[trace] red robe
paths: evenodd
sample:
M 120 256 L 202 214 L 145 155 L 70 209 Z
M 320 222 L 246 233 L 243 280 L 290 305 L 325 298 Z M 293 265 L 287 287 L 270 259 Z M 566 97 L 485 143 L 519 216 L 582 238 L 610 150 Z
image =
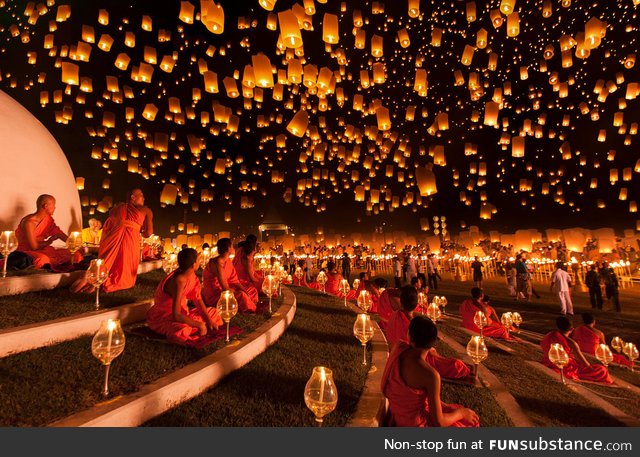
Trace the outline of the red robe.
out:
M 556 330 L 545 335 L 540 344 L 542 348 L 543 356 L 543 364 L 559 373 L 559 369 L 549 360 L 548 355 L 551 345 L 556 343 L 561 344 L 569 356 L 569 363 L 563 369 L 564 376 L 570 379 L 607 383 L 613 383 L 607 368 L 601 365 L 593 365 L 585 366 L 574 358 L 571 353 L 571 348 L 565 336 Z
M 400 357 L 410 346 L 401 341 L 390 354 L 382 377 L 381 390 L 389 401 L 390 419 L 388 425 L 402 427 L 426 427 L 431 426 L 429 414 L 429 407 L 426 390 L 412 388 L 408 386 L 402 377 L 400 367 Z M 455 410 L 463 406 L 442 403 L 442 412 L 447 413 Z M 463 420 L 452 424 L 453 427 L 467 427 L 472 425 Z
M 460 306 L 460 312 L 462 319 L 462 327 L 466 328 L 480 334 L 480 329 L 475 325 L 474 319 L 476 312 L 482 310 L 481 306 L 476 305 L 473 299 L 466 299 Z M 502 339 L 511 339 L 511 337 L 506 329 L 501 322 L 496 321 L 487 315 L 487 326 L 484 327 L 482 332 L 483 336 Z M 486 306 L 487 310 L 495 315 L 495 311 L 490 306 Z
M 235 269 L 231 260 L 229 259 L 223 264 L 221 274 L 226 280 L 238 303 L 238 308 L 240 312 L 255 312 L 258 299 L 258 292 L 256 288 L 252 286 L 244 287 L 248 292 L 241 291 L 242 286 L 239 280 Z M 218 301 L 223 291 L 223 289 L 214 271 L 213 262 L 217 261 L 217 258 L 212 258 L 203 271 L 203 285 L 204 283 L 203 297 L 204 301 L 207 306 L 217 306 Z
M 26 232 L 23 227 L 26 217 L 21 220 L 15 232 L 18 242 L 17 250 L 29 255 L 33 258 L 34 266 L 39 269 L 43 268 L 47 263 L 55 272 L 63 264 L 71 263 L 72 257 L 70 251 L 65 248 L 59 249 L 49 246 L 39 250 L 32 250 L 28 240 Z M 66 234 L 56 225 L 53 219 L 50 215 L 46 215 L 35 228 L 36 241 L 40 243 L 53 236 Z M 79 251 L 75 253 L 74 261 L 82 261 L 82 255 Z
M 164 290 L 167 280 L 174 275 L 175 271 L 169 274 L 162 280 L 157 289 L 155 294 L 153 306 L 147 311 L 147 323 L 152 330 L 158 333 L 166 336 L 169 341 L 180 344 L 185 344 L 196 341 L 202 338 L 199 334 L 198 329 L 182 322 L 178 322 L 173 319 L 173 298 Z M 189 276 L 185 289 L 185 297 L 183 301 L 180 305 L 181 313 L 196 321 L 207 322 L 196 308 L 191 310 L 187 307 L 187 300 L 195 301 L 201 298 L 201 285 L 196 275 Z M 207 314 L 216 325 L 222 325 L 222 321 L 215 307 L 207 308 Z
M 106 293 L 130 288 L 135 285 L 140 258 L 141 240 L 141 230 L 146 217 L 145 213 L 132 204 L 122 203 L 114 207 L 110 212 L 109 218 L 105 221 L 98 255 L 104 262 L 105 267 L 109 269 L 109 276 L 101 287 Z
M 394 305 L 394 301 L 399 301 L 395 294 L 397 293 L 397 289 L 385 289 L 380 296 L 378 300 L 378 306 L 377 311 L 381 321 L 387 323 L 392 315 L 396 310 L 395 306 L 399 305 Z
M 588 325 L 581 325 L 574 330 L 571 336 L 572 339 L 577 342 L 582 352 L 588 354 L 595 355 L 596 350 L 601 342 L 601 341 L 597 333 L 592 330 Z M 613 353 L 613 362 L 621 365 L 630 366 L 629 360 L 625 357 L 619 354 Z
M 262 284 L 264 279 L 262 272 L 254 271 L 254 275 L 257 281 L 252 281 L 248 270 L 243 263 L 242 260 L 245 255 L 242 247 L 238 247 L 233 260 L 233 265 L 239 280 L 245 287 L 250 286 L 255 287 L 258 291 L 262 291 Z M 247 262 L 253 264 L 254 260 L 253 254 L 246 258 Z
M 452 379 L 458 379 L 466 377 L 470 374 L 470 369 L 465 363 L 458 359 L 440 356 L 435 350 L 428 352 L 426 359 L 427 363 L 437 370 L 443 378 Z M 386 336 L 390 347 L 397 343 L 402 342 L 408 344 L 408 330 L 411 319 L 404 310 L 398 310 L 393 313 L 385 328 Z

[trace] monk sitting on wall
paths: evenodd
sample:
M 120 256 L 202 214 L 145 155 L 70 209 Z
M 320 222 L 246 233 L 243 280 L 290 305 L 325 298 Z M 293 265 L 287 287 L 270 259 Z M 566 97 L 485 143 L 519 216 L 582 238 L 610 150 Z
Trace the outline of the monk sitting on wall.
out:
M 550 361 L 548 354 L 552 344 L 558 343 L 562 346 L 569 357 L 569 363 L 563 369 L 564 376 L 570 379 L 596 382 L 609 383 L 613 382 L 608 372 L 607 368 L 601 365 L 591 365 L 586 359 L 582 353 L 577 343 L 569 337 L 573 329 L 570 320 L 565 316 L 561 316 L 556 319 L 557 330 L 548 333 L 542 340 L 540 344 L 542 348 L 543 356 L 543 364 L 559 372 L 558 367 Z
M 216 306 L 219 299 L 223 291 L 228 290 L 232 290 L 238 303 L 238 309 L 242 312 L 255 312 L 258 299 L 258 292 L 256 288 L 252 286 L 245 286 L 239 280 L 237 274 L 230 257 L 233 252 L 232 244 L 230 238 L 221 238 L 217 243 L 218 256 L 209 261 L 203 272 L 203 294 L 204 302 L 209 306 Z
M 58 249 L 51 246 L 54 241 L 59 240 L 66 242 L 68 237 L 55 223 L 53 217 L 56 207 L 56 200 L 52 195 L 43 194 L 38 197 L 36 204 L 37 208 L 36 212 L 25 216 L 20 222 L 15 232 L 18 240 L 18 250 L 32 257 L 34 266 L 38 268 L 49 268 L 55 271 L 67 271 L 71 268 L 72 254 L 67 248 Z M 78 262 L 82 260 L 81 252 L 76 252 L 74 261 Z
M 577 327 L 570 336 L 578 345 L 581 351 L 588 354 L 595 355 L 596 350 L 600 344 L 606 344 L 605 336 L 604 333 L 595 327 L 596 321 L 594 317 L 591 313 L 582 313 L 583 325 Z M 629 360 L 625 357 L 619 354 L 613 353 L 613 362 L 621 365 L 630 366 Z
M 408 343 L 408 329 L 418 303 L 418 294 L 414 286 L 404 286 L 401 289 L 400 301 L 403 308 L 394 312 L 385 328 L 386 337 L 390 347 L 400 342 Z M 470 373 L 469 367 L 463 361 L 453 358 L 441 357 L 433 346 L 427 353 L 426 360 L 428 364 L 435 368 L 442 377 L 450 379 L 459 379 L 467 377 Z
M 474 317 L 478 311 L 482 311 L 486 318 L 487 324 L 482 330 L 483 336 L 488 337 L 504 339 L 511 339 L 507 328 L 501 322 L 497 315 L 496 311 L 490 306 L 483 302 L 484 295 L 482 289 L 475 287 L 471 291 L 472 298 L 465 300 L 460 306 L 460 312 L 462 319 L 462 327 L 466 328 L 475 332 L 480 333 L 480 328 L 474 322 Z
M 248 235 L 246 240 L 240 243 L 233 259 L 233 265 L 240 281 L 243 285 L 254 286 L 258 291 L 262 290 L 262 284 L 264 280 L 262 272 L 256 272 L 254 265 L 254 256 L 256 252 L 257 242 L 255 235 Z
M 201 297 L 201 284 L 195 273 L 195 268 L 199 263 L 199 256 L 194 249 L 188 248 L 181 251 L 178 255 L 178 268 L 165 277 L 159 285 L 156 291 L 153 305 L 147 313 L 147 321 L 150 328 L 156 332 L 166 336 L 168 340 L 179 344 L 183 344 L 194 341 L 204 336 L 210 331 L 215 331 L 223 323 L 215 307 L 207 308 Z M 195 303 L 196 309 L 190 310 L 187 306 L 187 299 Z
M 382 378 L 381 389 L 389 401 L 390 421 L 391 426 L 411 427 L 446 426 L 465 427 L 479 426 L 479 418 L 473 410 L 457 405 L 449 405 L 442 402 L 440 398 L 441 381 L 438 372 L 425 361 L 428 353 L 437 340 L 437 328 L 431 320 L 422 316 L 415 316 L 409 325 L 409 343 L 399 342 L 389 356 Z

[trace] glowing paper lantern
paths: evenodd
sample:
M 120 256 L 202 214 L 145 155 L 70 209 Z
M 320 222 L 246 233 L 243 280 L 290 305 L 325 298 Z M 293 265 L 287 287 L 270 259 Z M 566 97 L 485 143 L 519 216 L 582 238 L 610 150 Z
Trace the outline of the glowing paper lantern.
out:
M 338 43 L 339 39 L 339 27 L 338 16 L 329 13 L 325 13 L 323 19 L 323 42 L 330 44 L 334 44 Z
M 278 13 L 278 20 L 282 39 L 286 47 L 291 48 L 297 48 L 301 47 L 303 43 L 298 21 L 292 10 L 286 10 Z
M 309 118 L 308 113 L 304 110 L 299 110 L 294 116 L 287 126 L 287 130 L 293 135 L 299 137 L 303 137 L 307 129 L 309 122 Z

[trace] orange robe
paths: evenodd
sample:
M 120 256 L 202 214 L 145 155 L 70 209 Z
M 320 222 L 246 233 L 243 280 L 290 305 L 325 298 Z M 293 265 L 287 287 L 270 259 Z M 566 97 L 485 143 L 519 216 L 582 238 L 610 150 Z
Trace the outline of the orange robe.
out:
M 584 366 L 573 357 L 571 353 L 571 348 L 565 336 L 556 330 L 548 333 L 542 340 L 540 344 L 542 348 L 543 356 L 543 364 L 557 372 L 560 370 L 549 360 L 548 355 L 551 345 L 556 343 L 561 344 L 569 356 L 569 363 L 563 369 L 564 376 L 570 379 L 607 383 L 613 383 L 607 368 L 601 365 L 594 365 Z
M 429 407 L 426 390 L 412 388 L 408 386 L 402 377 L 400 367 L 400 357 L 411 346 L 401 341 L 390 354 L 382 377 L 381 388 L 383 393 L 389 401 L 390 418 L 389 425 L 400 427 L 424 427 L 433 426 L 429 414 Z M 442 412 L 447 414 L 463 406 L 442 403 Z M 452 424 L 453 427 L 468 427 L 472 425 L 462 420 Z
M 464 378 L 470 374 L 470 369 L 465 363 L 458 359 L 454 358 L 449 358 L 441 356 L 434 351 L 429 351 L 426 358 L 427 363 L 437 370 L 443 378 L 454 379 Z M 394 312 L 385 327 L 386 336 L 390 347 L 399 342 L 408 343 L 408 331 L 410 322 L 410 318 L 404 310 L 399 310 Z
M 223 264 L 221 274 L 226 280 L 238 303 L 238 308 L 240 312 L 255 312 L 258 299 L 258 292 L 256 288 L 252 286 L 245 287 L 247 292 L 240 290 L 243 287 L 239 280 L 235 269 L 230 259 Z M 213 269 L 213 264 L 218 258 L 211 259 L 203 271 L 203 297 L 204 301 L 207 306 L 216 306 L 221 295 L 224 290 L 221 285 Z
M 397 289 L 385 289 L 380 296 L 378 300 L 378 306 L 377 311 L 380 318 L 382 322 L 388 322 L 392 315 L 396 310 L 394 307 L 393 301 L 396 297 Z
M 31 250 L 27 235 L 23 225 L 25 218 L 23 218 L 19 224 L 15 232 L 18 242 L 17 250 L 22 252 L 32 257 L 36 268 L 41 269 L 46 265 L 50 265 L 51 269 L 55 271 L 64 264 L 71 263 L 72 257 L 70 251 L 65 248 L 59 249 L 49 246 L 39 250 Z M 66 235 L 55 223 L 51 216 L 46 215 L 35 228 L 36 241 L 40 243 L 53 236 L 60 235 Z M 82 255 L 79 251 L 75 253 L 74 260 L 77 262 L 82 260 Z
M 242 258 L 244 257 L 244 252 L 242 246 L 236 249 L 235 255 L 233 261 L 233 265 L 236 271 L 239 280 L 245 287 L 250 286 L 255 287 L 258 291 L 262 291 L 262 286 L 264 279 L 262 272 L 254 271 L 254 275 L 257 281 L 252 281 L 249 272 L 242 262 Z M 247 262 L 253 263 L 254 259 L 253 254 L 247 258 Z
M 581 325 L 574 330 L 571 336 L 572 339 L 577 342 L 582 352 L 589 354 L 594 355 L 597 348 L 601 342 L 597 333 L 592 330 L 589 326 Z M 613 362 L 621 365 L 630 366 L 629 360 L 625 357 L 619 354 L 613 353 Z
M 169 341 L 180 344 L 184 344 L 196 341 L 202 338 L 198 332 L 198 328 L 184 323 L 173 320 L 173 298 L 164 290 L 167 280 L 174 275 L 175 271 L 168 275 L 162 280 L 157 289 L 155 294 L 153 306 L 147 311 L 147 323 L 152 330 L 158 333 L 166 336 Z M 188 277 L 184 301 L 180 305 L 181 313 L 196 321 L 206 322 L 197 309 L 190 310 L 187 305 L 187 300 L 195 301 L 201 298 L 201 285 L 196 275 Z M 215 307 L 207 308 L 208 317 L 218 326 L 222 325 L 222 321 Z
M 101 287 L 106 293 L 130 288 L 135 285 L 140 260 L 141 238 L 141 231 L 146 215 L 132 204 L 123 203 L 114 207 L 110 212 L 110 216 L 104 223 L 102 236 L 99 248 L 99 258 L 103 259 L 104 264 L 109 271 L 109 276 Z
M 474 322 L 474 318 L 477 311 L 482 311 L 481 307 L 475 304 L 473 299 L 466 299 L 460 306 L 460 312 L 462 319 L 462 327 L 466 328 L 480 334 L 480 330 Z M 487 326 L 484 327 L 482 332 L 483 336 L 502 339 L 512 339 L 505 327 L 499 322 L 492 319 L 491 317 L 487 316 Z M 489 311 L 495 314 L 493 308 L 486 306 Z
M 339 290 L 340 283 L 342 279 L 344 279 L 342 275 L 338 273 L 334 273 L 328 272 L 327 275 L 327 281 L 325 285 L 325 289 L 326 293 L 336 296 L 340 298 L 344 298 L 344 294 Z

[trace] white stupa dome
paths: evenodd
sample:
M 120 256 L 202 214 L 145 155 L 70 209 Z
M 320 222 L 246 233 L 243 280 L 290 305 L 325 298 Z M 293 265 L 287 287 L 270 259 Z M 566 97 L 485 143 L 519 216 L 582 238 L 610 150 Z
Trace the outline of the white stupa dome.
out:
M 30 112 L 8 95 L 0 90 L 0 230 L 15 230 L 22 217 L 36 210 L 36 198 L 42 194 L 51 194 L 56 198 L 57 206 L 54 216 L 55 221 L 64 232 L 82 228 L 82 217 L 80 201 L 73 173 L 66 157 L 57 142 L 49 132 Z

